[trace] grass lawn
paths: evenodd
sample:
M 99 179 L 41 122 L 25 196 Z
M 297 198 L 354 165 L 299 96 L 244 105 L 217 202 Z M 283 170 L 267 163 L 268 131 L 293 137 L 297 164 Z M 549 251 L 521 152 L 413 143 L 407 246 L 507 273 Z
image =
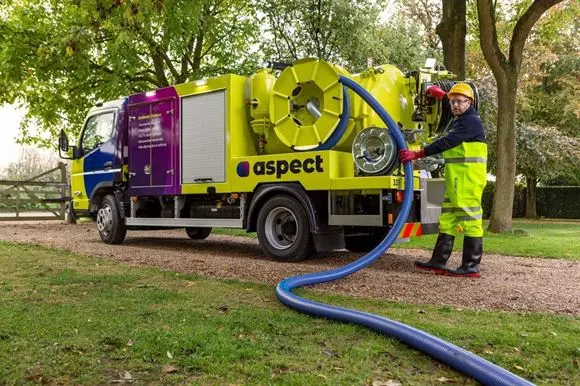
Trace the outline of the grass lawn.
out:
M 486 231 L 484 237 L 484 252 L 518 256 L 553 258 L 576 260 L 580 260 L 580 222 L 559 223 L 547 221 L 526 222 L 528 221 L 514 221 L 513 229 L 520 229 L 526 231 L 528 235 L 502 234 L 495 234 Z M 412 239 L 407 243 L 397 244 L 396 248 L 422 248 L 432 250 L 438 235 L 426 235 L 421 237 Z M 460 235 L 454 247 L 455 250 L 461 250 L 463 237 Z M 487 227 L 487 222 L 483 225 Z
M 484 252 L 517 256 L 538 257 L 580 260 L 580 222 L 572 222 L 560 223 L 549 221 L 537 221 L 533 222 L 514 220 L 513 229 L 521 229 L 526 231 L 528 235 L 522 236 L 511 234 L 495 234 L 486 232 L 484 238 Z M 438 235 L 425 235 L 418 238 L 412 238 L 410 242 L 397 244 L 394 248 L 418 248 L 432 250 Z M 214 233 L 241 236 L 257 237 L 255 233 L 249 234 L 242 230 L 236 229 L 221 229 L 215 229 Z M 461 250 L 463 236 L 460 234 L 454 248 L 456 250 Z M 487 227 L 487 222 L 483 225 Z
M 271 286 L 233 281 L 213 280 L 146 267 L 133 267 L 52 249 L 0 242 L 0 383 L 99 384 L 134 381 L 138 384 L 178 384 L 188 383 L 206 385 L 240 384 L 313 385 L 369 385 L 376 381 L 394 380 L 403 384 L 440 384 L 451 380 L 460 384 L 476 384 L 454 371 L 392 339 L 360 327 L 309 317 L 289 309 L 279 303 Z M 538 384 L 572 384 L 580 378 L 580 318 L 547 314 L 490 312 L 357 299 L 340 296 L 322 296 L 310 290 L 300 290 L 304 294 L 319 300 L 380 314 L 427 331 L 459 345 Z

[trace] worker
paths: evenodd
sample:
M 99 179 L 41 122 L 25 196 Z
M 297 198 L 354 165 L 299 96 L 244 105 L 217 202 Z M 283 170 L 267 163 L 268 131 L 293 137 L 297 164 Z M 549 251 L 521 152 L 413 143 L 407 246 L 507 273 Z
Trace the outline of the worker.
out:
M 445 192 L 441 215 L 439 219 L 439 233 L 431 259 L 427 262 L 415 262 L 416 268 L 446 275 L 464 277 L 480 277 L 480 265 L 483 249 L 483 232 L 481 198 L 487 179 L 486 163 L 487 159 L 487 148 L 483 126 L 479 116 L 474 107 L 474 91 L 467 83 L 456 83 L 447 94 L 438 86 L 431 86 L 426 90 L 427 94 L 441 101 L 447 96 L 454 116 L 450 130 L 437 140 L 417 151 L 400 150 L 399 157 L 402 163 L 441 153 L 445 162 Z M 464 238 L 462 262 L 458 270 L 445 267 L 451 254 L 458 227 L 462 227 Z

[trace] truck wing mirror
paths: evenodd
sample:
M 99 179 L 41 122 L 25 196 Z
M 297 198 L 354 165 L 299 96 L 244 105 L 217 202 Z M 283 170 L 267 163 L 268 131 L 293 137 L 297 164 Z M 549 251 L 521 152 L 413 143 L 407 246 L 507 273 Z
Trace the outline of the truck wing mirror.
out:
M 68 138 L 64 130 L 61 130 L 59 136 L 59 147 L 62 152 L 68 152 L 69 146 Z
M 73 159 L 78 158 L 76 152 L 77 154 L 77 151 L 76 146 L 69 146 L 69 143 L 68 138 L 65 132 L 61 129 L 59 136 L 59 157 L 63 159 Z M 69 152 L 69 147 L 72 149 L 73 157 L 68 157 L 67 154 L 68 150 Z

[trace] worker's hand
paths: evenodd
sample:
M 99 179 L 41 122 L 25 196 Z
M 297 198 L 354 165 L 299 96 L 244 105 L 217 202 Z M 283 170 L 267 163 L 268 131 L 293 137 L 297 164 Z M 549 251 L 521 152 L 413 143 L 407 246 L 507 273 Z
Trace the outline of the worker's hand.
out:
M 424 151 L 423 149 L 422 149 L 418 151 L 405 150 L 403 149 L 399 151 L 399 158 L 401 162 L 405 162 L 414 160 L 422 158 L 425 156 Z
M 434 85 L 432 86 L 427 87 L 426 92 L 427 95 L 430 95 L 434 97 L 439 100 L 443 100 L 446 94 L 446 92 L 438 86 Z

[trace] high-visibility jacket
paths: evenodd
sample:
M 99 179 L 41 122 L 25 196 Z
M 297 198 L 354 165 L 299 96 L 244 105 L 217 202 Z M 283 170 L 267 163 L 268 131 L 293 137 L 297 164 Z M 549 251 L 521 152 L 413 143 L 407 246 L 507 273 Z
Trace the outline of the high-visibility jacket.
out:
M 487 145 L 482 142 L 462 142 L 461 144 L 443 152 L 442 155 L 445 161 L 445 182 L 446 188 L 444 200 L 442 207 L 442 213 L 439 219 L 439 232 L 455 236 L 460 224 L 465 235 L 472 237 L 483 237 L 481 197 L 487 181 Z

